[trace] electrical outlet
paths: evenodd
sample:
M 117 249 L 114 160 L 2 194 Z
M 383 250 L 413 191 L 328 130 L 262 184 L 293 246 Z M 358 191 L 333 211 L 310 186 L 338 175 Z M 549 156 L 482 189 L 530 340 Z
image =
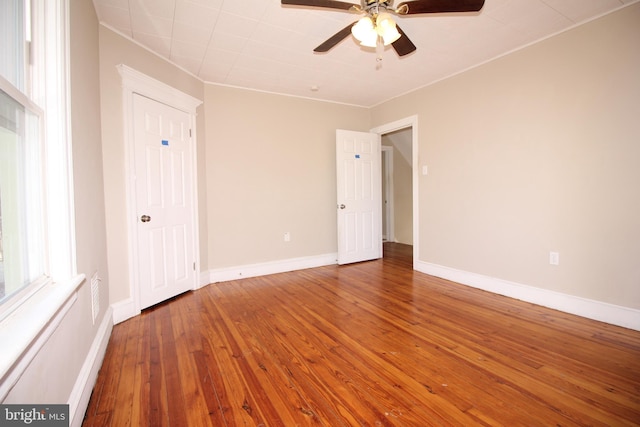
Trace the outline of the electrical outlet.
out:
M 553 252 L 552 250 L 549 255 L 549 263 L 552 265 L 559 265 L 559 253 L 557 252 Z
M 284 240 L 285 242 L 289 242 L 291 238 L 290 233 L 291 232 L 285 232 L 284 235 Z

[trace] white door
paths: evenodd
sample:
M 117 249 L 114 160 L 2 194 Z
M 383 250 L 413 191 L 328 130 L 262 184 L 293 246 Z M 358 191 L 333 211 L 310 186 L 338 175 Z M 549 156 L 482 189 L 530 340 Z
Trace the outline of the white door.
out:
M 382 226 L 380 146 L 380 138 L 378 134 L 343 130 L 336 130 L 337 200 L 338 250 L 338 264 L 343 264 L 375 259 L 382 257 Z
M 141 308 L 145 308 L 194 288 L 196 283 L 195 266 L 195 230 L 193 164 L 195 148 L 190 135 L 190 114 L 134 93 L 133 102 L 135 161 L 135 180 L 137 223 L 138 282 Z

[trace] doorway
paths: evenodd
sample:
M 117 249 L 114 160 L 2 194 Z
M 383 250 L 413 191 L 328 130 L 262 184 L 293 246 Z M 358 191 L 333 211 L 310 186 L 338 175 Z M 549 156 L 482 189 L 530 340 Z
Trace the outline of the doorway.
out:
M 139 219 L 137 223 L 138 284 L 141 310 L 194 288 L 196 284 L 195 238 L 196 230 L 195 213 L 195 170 L 195 146 L 189 132 L 191 118 L 188 113 L 134 93 L 133 98 L 133 108 L 135 175 L 135 210 Z
M 376 133 L 336 129 L 336 172 L 337 194 L 337 233 L 338 245 L 337 260 L 338 264 L 344 264 L 371 260 L 381 258 L 383 250 L 381 218 L 381 178 L 380 155 L 380 136 Z
M 120 63 L 117 67 L 122 79 L 123 97 L 124 142 L 127 155 L 126 181 L 127 185 L 127 232 L 130 251 L 128 259 L 130 300 L 114 311 L 114 322 L 117 323 L 140 313 L 141 309 L 184 289 L 196 288 L 199 268 L 196 172 L 196 109 L 202 101 Z M 143 180 L 136 178 L 136 170 L 143 170 L 136 161 L 159 159 L 164 157 L 167 162 L 149 162 L 157 166 L 154 173 L 143 173 L 149 184 L 145 190 L 138 187 Z M 149 147 L 139 151 L 136 142 L 142 134 L 138 135 L 141 130 L 149 137 Z M 163 200 L 176 208 L 153 211 L 158 200 Z M 187 220 L 181 225 L 174 218 L 174 211 Z M 164 278 L 171 278 L 176 286 L 165 286 Z M 146 290 L 141 289 L 143 282 L 153 284 Z M 167 122 L 160 126 L 161 117 L 172 118 Z M 188 146 L 188 152 L 179 150 L 181 145 Z M 148 107 L 149 111 L 136 109 L 141 105 Z M 167 185 L 158 185 L 161 176 Z M 173 129 L 168 133 L 152 130 Z M 165 269 L 167 262 L 171 264 L 171 269 Z M 147 123 L 139 129 L 136 124 Z M 139 201 L 148 201 L 148 207 Z M 182 187 L 185 191 L 176 191 Z M 177 212 L 182 207 L 184 211 Z
M 395 143 L 402 154 L 392 156 L 404 159 L 402 179 L 395 179 L 396 173 L 390 174 L 393 185 L 394 198 L 386 198 L 387 202 L 392 204 L 388 216 L 394 216 L 392 235 L 394 243 L 398 240 L 396 230 L 398 222 L 397 215 L 405 221 L 400 225 L 402 229 L 402 240 L 412 247 L 414 266 L 418 257 L 418 187 L 417 182 L 418 136 L 418 122 L 416 115 L 372 129 L 369 133 L 343 130 L 336 130 L 337 207 L 338 243 L 337 263 L 341 264 L 355 262 L 383 257 L 383 200 L 384 196 L 382 188 L 382 152 L 381 143 L 383 136 L 389 141 L 385 153 L 396 152 Z M 403 198 L 402 203 L 398 203 L 395 196 L 396 192 L 402 193 Z M 392 226 L 388 226 L 387 236 L 389 240 Z M 399 190 L 396 181 L 404 184 Z M 401 205 L 402 212 L 397 209 L 396 205 Z M 360 208 L 360 204 L 365 202 L 364 208 Z
M 381 135 L 382 152 L 383 182 L 383 237 L 387 241 L 409 245 L 413 245 L 413 214 L 412 149 L 412 128 L 405 128 Z
M 392 188 L 383 191 L 383 222 L 389 224 L 386 231 L 387 241 L 405 244 L 413 246 L 413 262 L 415 266 L 419 252 L 419 237 L 418 178 L 418 116 L 412 116 L 374 128 L 370 131 L 381 136 L 381 160 L 383 167 L 383 184 Z M 389 169 L 387 174 L 384 169 Z

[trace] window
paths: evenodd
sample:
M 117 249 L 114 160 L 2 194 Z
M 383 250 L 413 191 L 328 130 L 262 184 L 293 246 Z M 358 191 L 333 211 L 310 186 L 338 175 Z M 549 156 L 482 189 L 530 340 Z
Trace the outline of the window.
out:
M 3 32 L 1 46 L 2 57 L 0 72 L 2 76 L 0 95 L 0 303 L 5 313 L 12 298 L 36 287 L 38 282 L 42 283 L 45 276 L 43 242 L 42 170 L 44 166 L 41 155 L 42 111 L 32 100 L 33 91 L 30 82 L 29 50 L 31 38 L 31 24 L 30 4 L 23 0 L 8 0 L 1 3 L 0 26 Z
M 45 285 L 70 278 L 74 272 L 70 171 L 70 145 L 67 133 L 66 54 L 66 0 L 3 0 L 0 4 L 0 320 Z
M 71 142 L 69 134 L 68 55 L 68 0 L 0 0 L 0 196 L 2 272 L 3 293 L 0 303 L 0 402 L 5 398 L 77 300 L 77 288 L 86 278 L 76 273 L 73 194 L 71 171 Z
M 9 298 L 45 276 L 44 266 L 42 200 L 42 182 L 40 146 L 41 115 L 31 110 L 11 97 L 4 91 L 0 91 L 0 104 L 2 108 L 0 115 L 0 303 L 5 303 Z

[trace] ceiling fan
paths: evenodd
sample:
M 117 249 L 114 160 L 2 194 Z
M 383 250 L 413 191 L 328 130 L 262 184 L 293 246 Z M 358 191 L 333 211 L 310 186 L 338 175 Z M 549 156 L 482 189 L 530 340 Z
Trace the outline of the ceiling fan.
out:
M 477 12 L 484 6 L 484 0 L 420 0 L 406 1 L 399 3 L 397 7 L 393 7 L 393 0 L 361 0 L 361 4 L 352 3 L 335 0 L 281 0 L 281 5 L 306 6 L 347 11 L 366 15 L 364 17 L 339 31 L 314 49 L 315 52 L 327 52 L 352 33 L 362 46 L 378 48 L 379 53 L 383 46 L 391 45 L 399 56 L 405 56 L 416 50 L 416 47 L 393 19 L 392 14 L 397 16 L 433 13 L 464 12 Z

